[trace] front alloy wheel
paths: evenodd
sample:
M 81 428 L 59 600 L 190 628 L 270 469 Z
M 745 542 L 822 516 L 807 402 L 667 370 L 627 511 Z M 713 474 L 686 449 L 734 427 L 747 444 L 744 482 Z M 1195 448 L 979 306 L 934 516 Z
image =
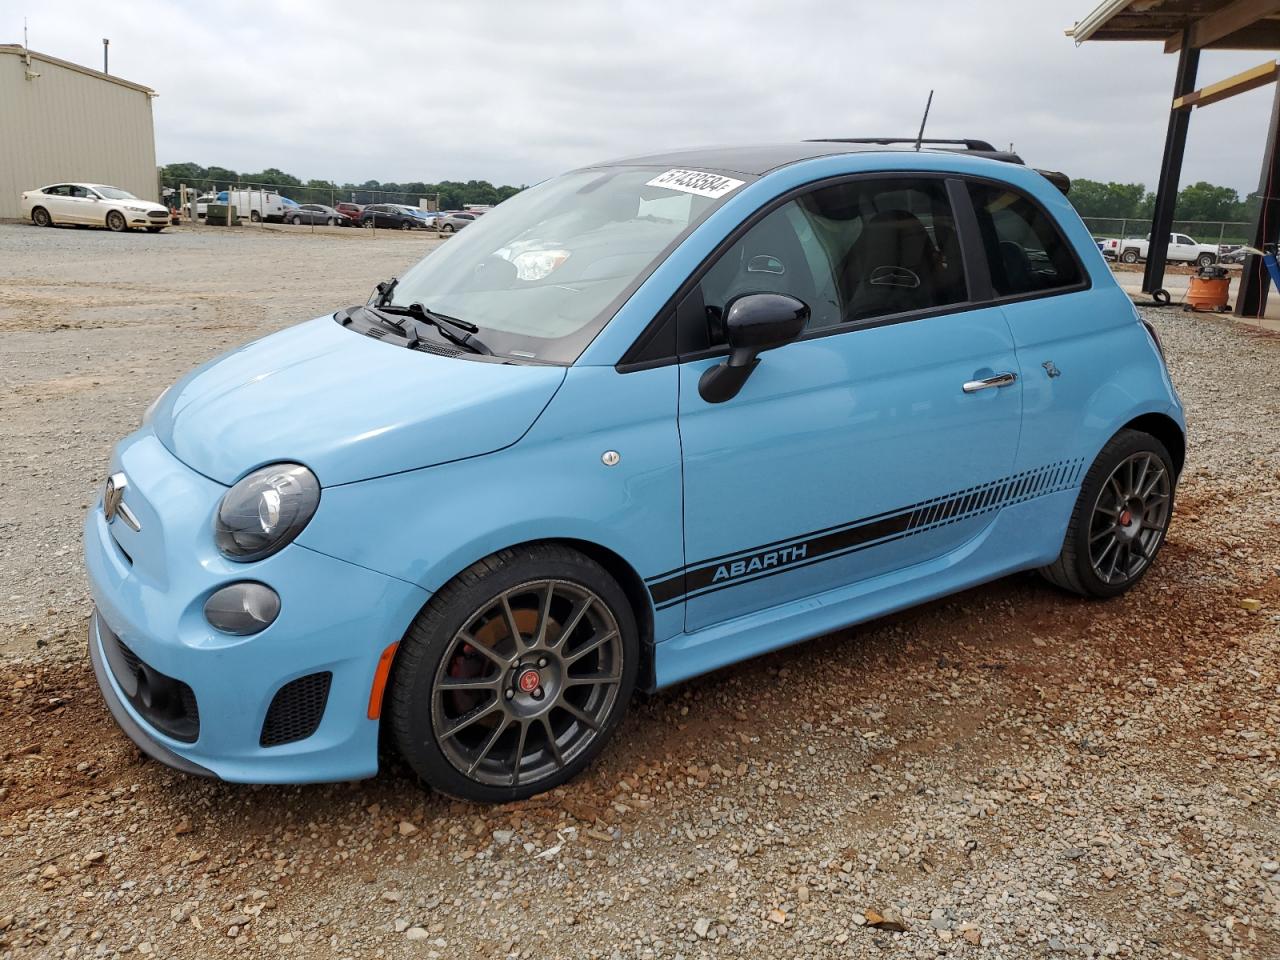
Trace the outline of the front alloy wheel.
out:
M 470 800 L 497 802 L 524 798 L 563 783 L 585 767 L 602 747 L 623 716 L 634 684 L 638 651 L 633 615 L 618 584 L 592 560 L 562 546 L 542 545 L 497 553 L 462 573 L 428 604 L 400 646 L 390 692 L 392 729 L 405 758 L 426 782 L 441 791 Z

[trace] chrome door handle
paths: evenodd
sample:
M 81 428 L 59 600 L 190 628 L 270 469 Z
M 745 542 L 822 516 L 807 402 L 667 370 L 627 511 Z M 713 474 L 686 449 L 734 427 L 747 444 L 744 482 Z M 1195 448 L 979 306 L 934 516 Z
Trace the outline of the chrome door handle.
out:
M 962 388 L 964 393 L 972 393 L 991 388 L 998 388 L 1011 385 L 1017 381 L 1017 375 L 1012 372 L 1006 372 L 987 378 L 978 380 L 968 381 L 963 384 Z

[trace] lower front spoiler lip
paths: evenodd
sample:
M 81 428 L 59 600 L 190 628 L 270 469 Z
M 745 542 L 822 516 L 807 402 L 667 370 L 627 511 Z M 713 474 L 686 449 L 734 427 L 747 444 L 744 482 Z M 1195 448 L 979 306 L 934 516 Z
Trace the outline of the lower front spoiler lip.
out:
M 170 767 L 185 773 L 204 777 L 217 778 L 214 772 L 181 756 L 153 739 L 128 712 L 116 693 L 109 677 L 100 647 L 99 614 L 95 608 L 90 620 L 88 631 L 88 646 L 95 676 L 109 710 L 117 724 L 139 749 L 152 758 Z

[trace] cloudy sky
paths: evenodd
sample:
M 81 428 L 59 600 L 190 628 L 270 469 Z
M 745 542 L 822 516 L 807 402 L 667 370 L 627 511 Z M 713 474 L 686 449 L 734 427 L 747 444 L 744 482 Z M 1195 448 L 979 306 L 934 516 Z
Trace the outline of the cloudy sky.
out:
M 158 160 L 216 164 L 247 172 L 275 166 L 304 178 L 399 181 L 477 178 L 520 185 L 599 159 L 676 146 L 837 136 L 914 134 L 929 87 L 937 88 L 928 134 L 978 137 L 1014 147 L 1031 163 L 1087 178 L 1155 183 L 1176 59 L 1152 43 L 1090 43 L 1078 48 L 1062 33 L 1098 0 L 784 0 L 741 0 L 711 4 L 646 0 L 503 2 L 499 0 L 296 0 L 198 3 L 157 0 L 4 0 L 0 5 L 0 42 L 21 42 L 23 14 L 27 15 L 32 49 L 100 67 L 102 37 L 111 37 L 111 72 L 154 88 Z M 1262 89 L 1194 114 L 1183 183 L 1204 179 L 1251 193 L 1256 187 L 1272 91 Z M 1262 52 L 1202 56 L 1200 81 L 1210 82 L 1267 59 Z

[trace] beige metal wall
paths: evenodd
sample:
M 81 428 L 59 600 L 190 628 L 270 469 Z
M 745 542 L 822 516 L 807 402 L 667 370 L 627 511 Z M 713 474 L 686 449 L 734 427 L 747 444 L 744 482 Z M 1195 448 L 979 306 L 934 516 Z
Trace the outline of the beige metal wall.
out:
M 32 54 L 31 71 L 40 77 L 28 80 L 20 48 L 0 45 L 0 218 L 21 216 L 19 194 L 23 191 L 62 181 L 95 182 L 119 186 L 146 200 L 157 200 L 157 179 L 151 98 L 144 88 L 121 83 Z

